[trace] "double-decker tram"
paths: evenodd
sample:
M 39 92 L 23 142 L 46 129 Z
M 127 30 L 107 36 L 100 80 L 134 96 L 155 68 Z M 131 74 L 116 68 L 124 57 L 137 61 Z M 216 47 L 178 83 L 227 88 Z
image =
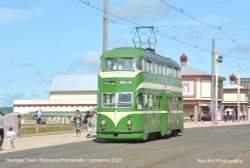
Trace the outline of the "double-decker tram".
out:
M 172 133 L 177 134 L 183 131 L 183 117 L 182 94 L 182 83 L 180 75 L 180 66 L 173 60 L 156 54 L 151 50 L 142 49 L 140 48 L 125 47 L 123 48 L 118 48 L 105 52 L 101 57 L 101 68 L 98 77 L 98 110 L 97 133 L 97 138 L 101 139 L 120 140 L 129 140 L 133 139 L 142 140 L 146 140 L 158 136 L 165 136 Z

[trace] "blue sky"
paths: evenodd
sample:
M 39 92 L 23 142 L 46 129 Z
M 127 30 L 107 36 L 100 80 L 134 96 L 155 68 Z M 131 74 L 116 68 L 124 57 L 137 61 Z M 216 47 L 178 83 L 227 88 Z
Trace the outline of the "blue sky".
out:
M 0 0 L 0 70 L 1 74 L 0 83 L 0 106 L 12 106 L 13 99 L 47 99 L 51 82 L 58 75 L 64 73 L 80 73 L 93 74 L 97 73 L 99 64 L 99 58 L 102 52 L 102 41 L 103 13 L 93 8 L 103 9 L 103 0 L 92 0 L 88 1 L 91 6 L 88 6 L 78 0 L 27 0 L 23 1 L 17 0 Z M 232 73 L 237 74 L 237 66 L 240 65 L 242 70 L 241 77 L 250 77 L 249 59 L 250 51 L 250 9 L 250 0 L 212 0 L 208 1 L 202 0 L 194 0 L 190 1 L 182 0 L 165 0 L 165 2 L 204 22 L 216 27 L 220 27 L 230 38 L 235 40 L 238 45 L 227 37 L 219 30 L 200 23 L 169 7 L 160 0 L 109 0 L 109 12 L 115 16 L 121 17 L 131 21 L 129 22 L 110 16 L 108 28 L 108 49 L 126 46 L 133 46 L 132 39 L 133 35 L 131 31 L 136 25 L 131 23 L 132 22 L 137 23 L 138 25 L 153 26 L 157 27 L 161 34 L 157 35 L 157 39 L 156 52 L 167 57 L 170 57 L 179 63 L 179 58 L 184 52 L 188 57 L 188 65 L 200 69 L 209 73 L 211 72 L 211 53 L 181 44 L 174 40 L 161 35 L 164 34 L 186 43 L 211 50 L 212 38 L 215 38 L 215 45 L 216 51 L 222 52 L 225 56 L 222 64 L 219 65 L 220 75 L 227 78 L 224 85 L 229 83 L 228 78 Z

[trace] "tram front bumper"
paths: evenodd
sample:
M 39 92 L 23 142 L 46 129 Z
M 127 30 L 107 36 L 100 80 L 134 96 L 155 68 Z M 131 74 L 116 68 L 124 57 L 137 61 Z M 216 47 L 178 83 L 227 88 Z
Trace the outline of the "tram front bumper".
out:
M 133 130 L 129 131 L 97 131 L 97 138 L 106 139 L 118 139 L 116 140 L 121 139 L 143 139 L 144 137 L 144 130 L 136 130 L 132 131 Z

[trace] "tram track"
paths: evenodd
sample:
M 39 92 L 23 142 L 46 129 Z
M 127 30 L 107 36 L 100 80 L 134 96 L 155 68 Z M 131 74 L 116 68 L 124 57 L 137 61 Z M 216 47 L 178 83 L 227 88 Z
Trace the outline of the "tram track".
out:
M 150 163 L 152 164 L 146 164 L 148 165 L 142 167 L 152 167 L 159 166 L 168 162 L 171 161 L 179 159 L 184 156 L 192 154 L 192 153 L 200 151 L 201 152 L 204 150 L 208 150 L 219 145 L 218 142 L 213 142 L 215 143 L 207 144 L 201 144 L 197 143 L 197 145 L 192 147 L 191 149 L 185 150 L 182 152 L 175 155 L 169 157 L 165 157 L 155 162 Z M 192 139 L 193 141 L 193 137 L 191 135 L 189 138 L 185 138 L 183 142 L 183 139 L 178 139 L 180 143 L 176 144 L 176 141 L 175 143 L 168 146 L 156 148 L 156 149 L 149 150 L 129 156 L 121 157 L 122 162 L 123 161 L 131 159 L 145 155 L 153 154 L 158 151 L 169 149 L 174 146 L 180 146 L 185 144 Z M 90 166 L 86 166 L 89 168 L 97 167 L 102 166 L 107 166 L 113 163 L 100 163 L 102 164 L 97 164 Z M 199 139 L 200 141 L 205 140 L 207 141 L 205 142 L 209 142 L 212 140 L 216 137 L 218 137 L 218 133 L 214 133 L 214 136 L 213 136 L 209 138 Z M 226 139 L 228 139 L 228 137 L 223 137 L 222 142 Z M 245 137 L 245 135 L 240 135 L 241 138 Z M 236 156 L 235 158 L 231 158 L 233 159 L 237 158 Z M 241 154 L 244 155 L 244 154 L 245 153 Z M 246 152 L 247 153 L 250 151 Z
M 163 147 L 156 148 L 149 150 L 147 150 L 143 152 L 131 155 L 122 157 L 121 158 L 122 161 L 131 159 L 136 158 L 136 157 L 145 155 L 156 152 L 161 150 L 165 150 L 169 148 L 170 149 L 175 146 L 182 146 L 186 144 L 187 142 L 188 141 L 193 140 L 193 136 L 190 136 L 186 135 L 184 141 L 180 136 L 180 140 L 177 135 L 177 137 L 171 137 L 170 139 L 174 138 L 175 142 L 173 145 L 172 143 L 167 146 Z M 89 166 L 86 167 L 88 168 L 92 168 L 107 165 L 113 164 L 111 163 L 98 163 L 100 164 L 96 164 Z M 186 154 L 188 152 L 192 152 L 207 145 L 202 145 L 204 146 L 198 146 L 193 150 L 189 151 L 185 151 L 182 155 Z M 162 140 L 154 140 L 156 141 L 151 141 L 152 143 L 157 142 Z M 204 138 L 201 140 L 209 140 L 208 138 Z M 166 143 L 162 141 L 162 145 L 164 143 Z M 127 145 L 131 145 L 133 144 L 129 144 Z M 212 139 L 215 137 L 211 138 Z M 168 140 L 167 138 L 166 140 Z M 150 143 L 149 141 L 148 143 Z M 175 157 L 177 157 L 176 155 Z M 152 165 L 154 165 L 153 163 Z
M 231 154 L 226 154 L 236 148 L 232 148 L 231 144 L 236 144 L 240 140 L 244 142 L 247 142 L 249 138 L 248 133 L 245 129 L 228 129 L 230 130 L 219 129 L 211 127 L 212 128 L 200 129 L 193 129 L 187 130 L 183 136 L 179 136 L 156 140 L 145 143 L 140 143 L 132 141 L 120 142 L 108 142 L 92 141 L 76 143 L 70 145 L 66 145 L 50 148 L 45 148 L 37 151 L 33 150 L 24 154 L 16 153 L 15 158 L 45 158 L 57 159 L 61 158 L 70 159 L 85 159 L 84 164 L 74 163 L 70 163 L 66 164 L 62 162 L 58 163 L 56 167 L 62 167 L 60 168 L 69 167 L 75 168 L 82 167 L 93 168 L 106 167 L 110 168 L 115 167 L 165 167 L 177 164 L 185 167 L 203 167 L 204 165 L 198 163 L 198 159 L 204 160 L 209 159 L 216 159 L 216 155 L 219 159 L 232 160 L 239 159 L 246 160 L 246 156 L 250 155 L 250 146 L 246 143 L 240 146 L 240 150 L 236 150 Z M 87 159 L 99 160 L 97 159 L 109 159 L 114 158 L 120 159 L 120 162 L 92 162 Z M 206 167 L 227 168 L 227 165 L 219 163 L 213 164 L 209 163 L 204 166 Z M 20 168 L 29 167 L 37 167 L 37 163 L 25 163 L 19 165 Z M 52 165 L 47 163 L 41 163 L 38 167 L 42 167 Z M 18 165 L 10 164 L 6 167 L 15 167 Z M 226 139 L 230 139 L 230 143 L 224 143 Z M 5 157 L 0 159 L 1 160 L 12 155 L 6 155 Z M 73 151 L 66 152 L 69 149 Z M 227 155 L 221 158 L 219 157 L 224 155 Z M 225 151 L 224 152 L 224 148 L 229 150 Z M 236 134 L 240 132 L 243 134 Z M 238 138 L 232 138 L 236 136 Z
M 219 145 L 218 142 L 217 142 L 207 145 L 206 144 L 194 149 L 192 149 L 188 151 L 186 151 L 177 155 L 172 156 L 167 158 L 164 158 L 156 162 L 153 162 L 152 164 L 145 166 L 147 167 L 151 167 L 155 166 L 160 165 L 169 161 L 173 161 L 174 159 L 178 159 L 182 156 L 184 156 L 192 153 L 195 152 L 203 150 L 208 150 L 212 147 L 215 147 Z M 241 154 L 231 159 L 231 160 L 238 159 L 247 153 L 249 153 L 250 151 L 249 149 L 248 151 L 244 152 Z M 241 137 L 243 137 L 246 135 L 241 135 Z M 221 164 L 222 166 L 222 167 L 226 164 Z M 220 168 L 220 166 L 215 167 L 218 168 Z M 214 138 L 213 136 L 212 140 Z M 224 142 L 223 140 L 222 142 Z

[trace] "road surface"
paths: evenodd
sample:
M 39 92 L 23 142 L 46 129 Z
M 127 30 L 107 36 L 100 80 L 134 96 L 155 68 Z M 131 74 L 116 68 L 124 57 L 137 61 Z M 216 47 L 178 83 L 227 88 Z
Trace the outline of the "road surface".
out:
M 184 134 L 176 137 L 171 137 L 166 139 L 162 139 L 151 141 L 145 143 L 135 142 L 102 142 L 94 140 L 55 146 L 51 147 L 0 154 L 0 168 L 11 168 L 15 167 L 22 168 L 54 168 L 58 167 L 63 168 L 91 167 L 100 168 L 135 168 L 140 167 L 173 168 L 177 167 L 190 168 L 212 168 L 210 167 L 219 168 L 250 167 L 250 125 L 238 125 L 236 126 L 210 127 L 196 128 L 189 128 L 185 130 Z

